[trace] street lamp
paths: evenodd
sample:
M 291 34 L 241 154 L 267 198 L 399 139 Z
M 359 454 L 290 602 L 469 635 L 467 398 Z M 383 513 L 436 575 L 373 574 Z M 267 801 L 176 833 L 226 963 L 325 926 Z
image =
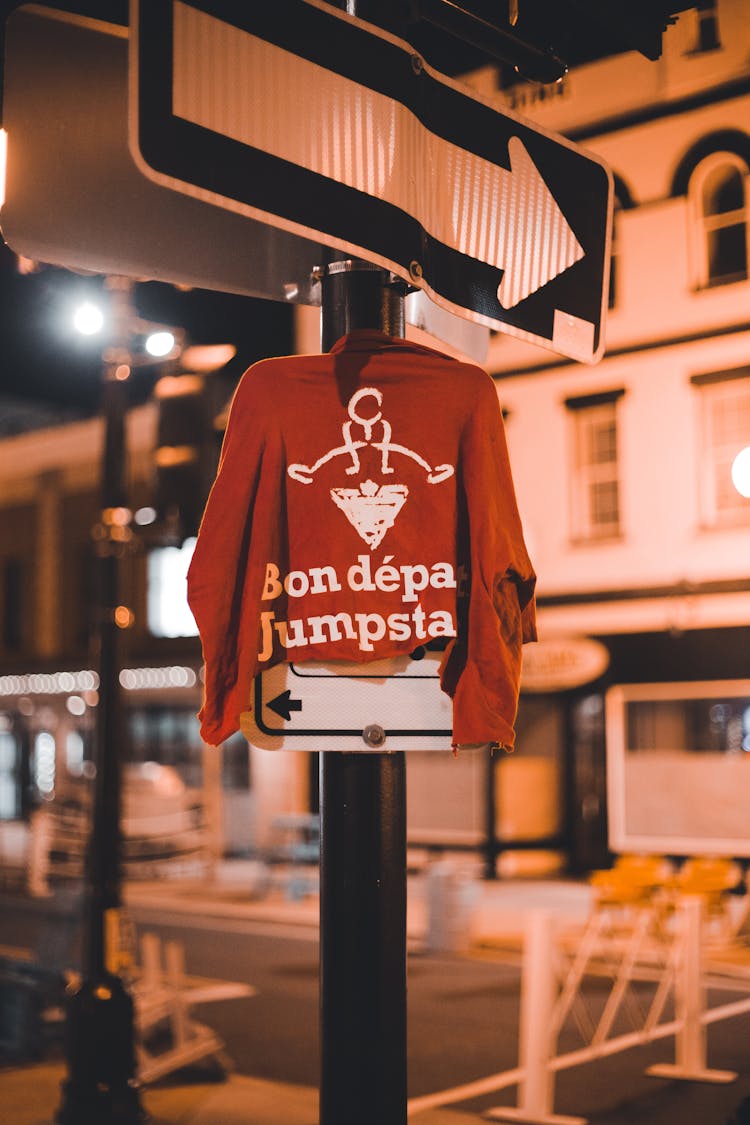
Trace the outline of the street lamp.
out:
M 87 335 L 94 335 L 102 330 L 104 323 L 104 314 L 100 307 L 90 302 L 86 302 L 76 308 L 73 319 L 73 323 L 76 330 L 82 334 Z
M 120 561 L 130 546 L 132 512 L 128 509 L 125 483 L 127 384 L 133 365 L 139 361 L 132 349 L 133 338 L 156 327 L 139 320 L 133 312 L 131 281 L 123 278 L 107 278 L 106 285 L 110 300 L 108 341 L 102 351 L 104 435 L 100 517 L 93 530 L 98 574 L 94 636 L 100 683 L 94 750 L 95 773 L 84 895 L 82 977 L 69 999 L 66 1028 L 66 1057 L 68 1072 L 56 1118 L 57 1125 L 138 1125 L 148 1119 L 141 1105 L 136 1073 L 133 1003 L 120 978 L 120 918 L 121 896 L 120 846 L 121 776 L 124 745 L 119 676 L 121 630 L 129 625 L 133 616 L 120 602 Z M 106 317 L 90 304 L 75 319 L 81 332 L 102 331 Z M 178 346 L 170 333 L 171 345 L 161 353 L 163 358 L 178 353 Z
M 137 318 L 131 308 L 128 318 L 128 351 L 131 351 L 131 337 L 138 332 L 145 336 L 143 347 L 148 356 L 158 359 L 174 358 L 182 350 L 174 331 Z M 91 336 L 99 334 L 104 329 L 107 319 L 103 307 L 92 301 L 84 301 L 74 309 L 72 319 L 74 328 L 83 335 Z M 134 357 L 130 354 L 130 363 L 134 363 Z
M 750 498 L 750 446 L 745 446 L 736 456 L 732 464 L 731 471 L 732 480 L 735 488 L 743 497 Z
M 150 333 L 145 342 L 145 348 L 149 355 L 158 358 L 166 358 L 173 350 L 175 346 L 175 337 L 172 332 L 165 330 L 161 330 Z

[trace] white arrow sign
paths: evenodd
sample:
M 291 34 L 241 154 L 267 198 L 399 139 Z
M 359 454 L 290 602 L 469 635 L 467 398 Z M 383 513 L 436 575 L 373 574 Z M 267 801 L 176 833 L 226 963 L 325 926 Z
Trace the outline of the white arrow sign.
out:
M 508 144 L 511 169 L 509 173 L 492 165 L 486 166 L 500 178 L 499 188 L 493 184 L 488 190 L 490 198 L 488 220 L 491 229 L 503 230 L 503 237 L 498 240 L 496 258 L 488 264 L 496 264 L 505 271 L 497 292 L 500 305 L 509 310 L 584 257 L 584 251 L 519 138 L 512 137 Z M 543 247 L 543 253 L 535 255 L 529 252 L 529 247 Z
M 206 4 L 205 0 L 133 0 L 131 143 L 137 165 L 157 183 L 347 254 L 367 259 L 421 289 L 445 309 L 590 363 L 601 356 L 604 345 L 602 329 L 607 301 L 612 178 L 602 161 L 434 70 L 410 44 L 321 0 L 277 0 L 267 5 Z
M 449 750 L 452 742 L 452 703 L 439 686 L 438 671 L 441 653 L 417 649 L 416 654 L 367 664 L 331 663 L 278 664 L 256 678 L 252 711 L 241 714 L 241 731 L 252 745 L 263 749 L 332 750 L 350 751 Z
M 508 141 L 509 171 L 435 135 L 400 101 L 368 88 L 184 4 L 175 3 L 174 114 L 190 122 L 389 203 L 417 219 L 434 238 L 464 254 L 504 271 L 497 298 L 504 308 L 510 309 L 582 258 L 585 253 L 519 137 Z M 230 55 L 234 66 L 225 66 Z

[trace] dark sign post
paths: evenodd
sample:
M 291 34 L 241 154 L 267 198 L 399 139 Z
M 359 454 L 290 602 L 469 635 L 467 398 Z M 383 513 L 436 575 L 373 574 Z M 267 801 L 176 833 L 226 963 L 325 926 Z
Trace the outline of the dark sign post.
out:
M 123 277 L 110 277 L 105 280 L 110 299 L 110 334 L 102 354 L 104 435 L 101 477 L 101 515 L 92 532 L 97 565 L 93 648 L 99 680 L 91 812 L 86 849 L 86 872 L 82 917 L 82 979 L 69 996 L 65 1033 L 67 1072 L 55 1121 L 59 1125 L 140 1125 L 150 1119 L 141 1105 L 137 1068 L 134 1002 L 121 977 L 122 835 L 121 830 L 122 778 L 126 741 L 120 682 L 122 630 L 130 626 L 133 614 L 122 602 L 121 563 L 132 548 L 131 512 L 127 505 L 126 464 L 126 422 L 132 366 L 154 360 L 136 352 L 133 339 L 141 332 L 163 327 L 137 318 L 133 302 L 131 280 Z M 174 358 L 180 347 L 177 343 L 167 358 Z
M 320 980 L 321 1036 L 320 1125 L 345 1125 L 355 1116 L 360 1125 L 405 1125 L 407 1114 L 406 1063 L 406 876 L 405 753 L 351 754 L 335 751 L 321 754 Z
M 129 348 L 131 311 L 129 281 L 115 277 L 108 282 L 112 297 L 113 341 L 104 354 L 103 406 L 105 426 L 100 521 L 93 531 L 99 571 L 95 637 L 100 679 L 94 762 L 96 769 L 86 860 L 86 877 L 83 922 L 83 967 L 81 982 L 69 999 L 66 1027 L 66 1051 L 68 1071 L 55 1121 L 60 1125 L 131 1125 L 145 1121 L 136 1076 L 134 1006 L 119 974 L 119 915 L 121 903 L 120 838 L 121 775 L 123 752 L 123 720 L 120 697 L 120 631 L 127 622 L 121 615 L 128 612 L 120 604 L 120 561 L 130 538 L 130 516 L 125 497 L 125 422 L 128 380 L 132 359 Z
M 362 1125 L 405 1125 L 407 1114 L 406 1063 L 406 776 L 404 752 L 352 753 L 330 751 L 320 754 L 321 832 L 320 885 L 321 1054 L 320 1125 L 344 1125 L 354 1118 Z M 322 347 L 327 351 L 344 333 L 357 328 L 379 329 L 397 337 L 404 334 L 404 285 L 390 282 L 388 274 L 363 262 L 333 262 L 322 275 Z

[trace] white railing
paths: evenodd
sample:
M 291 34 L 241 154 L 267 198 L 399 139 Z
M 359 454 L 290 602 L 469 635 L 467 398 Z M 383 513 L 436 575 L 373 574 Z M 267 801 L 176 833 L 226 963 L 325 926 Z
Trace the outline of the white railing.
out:
M 720 1083 L 734 1081 L 736 1073 L 707 1067 L 706 1029 L 709 1024 L 750 1011 L 750 996 L 707 1008 L 707 985 L 736 992 L 750 988 L 750 978 L 727 965 L 722 978 L 707 977 L 704 901 L 699 895 L 678 896 L 666 925 L 663 903 L 646 904 L 631 911 L 627 927 L 609 931 L 606 911 L 594 910 L 567 964 L 562 956 L 553 917 L 546 910 L 529 912 L 524 944 L 519 1042 L 519 1066 L 449 1090 L 409 1100 L 409 1115 L 440 1105 L 460 1102 L 517 1085 L 517 1105 L 492 1108 L 484 1114 L 494 1120 L 542 1125 L 585 1125 L 586 1118 L 554 1113 L 554 1080 L 557 1072 L 663 1038 L 675 1038 L 674 1061 L 648 1068 L 647 1074 L 685 1080 Z M 583 980 L 592 973 L 609 976 L 611 986 L 601 1012 L 593 1014 L 586 1003 Z M 558 1053 L 559 1034 L 574 1021 L 585 1044 L 579 1049 Z M 632 985 L 652 985 L 651 1001 L 644 1007 L 633 994 Z M 664 1018 L 671 1000 L 674 1017 Z M 626 1019 L 630 1030 L 619 1030 Z

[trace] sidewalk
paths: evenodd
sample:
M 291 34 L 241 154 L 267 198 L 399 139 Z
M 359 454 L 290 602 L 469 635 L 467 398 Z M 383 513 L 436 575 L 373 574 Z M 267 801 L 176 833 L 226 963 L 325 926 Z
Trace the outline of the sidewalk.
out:
M 223 1084 L 180 1084 L 176 1075 L 175 1084 L 150 1087 L 143 1092 L 142 1104 L 152 1118 L 151 1125 L 250 1125 L 318 1125 L 318 1093 L 316 1089 L 233 1075 Z M 64 1075 L 63 1066 L 44 1064 L 0 1072 L 0 1107 L 3 1125 L 51 1125 L 53 1115 L 60 1103 L 60 1083 Z M 417 1125 L 477 1125 L 477 1116 L 446 1109 L 431 1109 L 413 1116 Z
M 220 865 L 213 880 L 181 879 L 129 883 L 125 889 L 125 903 L 137 919 L 153 912 L 235 919 L 293 928 L 312 941 L 317 938 L 319 901 L 314 882 L 304 894 L 298 894 L 302 885 L 284 879 L 265 887 L 258 864 L 251 861 L 229 861 Z M 192 1081 L 189 1072 L 179 1072 L 143 1091 L 142 1100 L 155 1125 L 236 1125 L 252 1121 L 253 1125 L 318 1125 L 318 1092 L 314 1089 L 235 1075 L 220 1084 Z M 459 879 L 445 888 L 455 899 L 442 907 L 471 921 L 468 936 L 472 947 L 509 946 L 520 949 L 526 916 L 531 909 L 544 908 L 560 918 L 562 926 L 583 923 L 590 904 L 590 890 L 586 884 L 553 879 L 490 883 Z M 0 1119 L 4 1125 L 49 1125 L 60 1102 L 60 1085 L 65 1073 L 62 1063 L 47 1063 L 0 1070 Z M 407 927 L 410 944 L 422 946 L 429 940 L 445 940 L 445 932 L 436 933 L 434 917 L 430 923 L 429 884 L 425 874 L 408 879 Z M 413 1115 L 418 1125 L 477 1125 L 477 1117 L 448 1108 L 433 1108 Z M 31 899 L 28 907 L 43 910 L 47 899 Z
M 466 938 L 469 946 L 518 945 L 522 939 L 529 911 L 542 909 L 554 915 L 563 927 L 581 925 L 586 921 L 592 901 L 592 890 L 586 882 L 556 878 L 488 881 L 463 877 L 459 866 L 456 870 L 458 878 L 439 887 L 425 874 L 410 876 L 407 882 L 407 932 L 410 942 L 423 942 L 435 918 L 435 909 L 428 901 L 433 892 L 447 896 L 443 905 L 462 914 L 467 923 Z M 189 914 L 199 912 L 204 916 L 252 920 L 296 926 L 308 933 L 318 930 L 319 902 L 314 876 L 308 875 L 312 888 L 298 897 L 291 897 L 292 882 L 280 882 L 265 891 L 255 861 L 234 860 L 221 863 L 214 880 L 179 880 L 129 883 L 125 892 L 126 905 L 138 914 L 151 908 Z
M 148 924 L 149 914 L 200 915 L 206 919 L 222 918 L 264 926 L 283 926 L 308 941 L 317 939 L 318 897 L 314 887 L 301 897 L 289 897 L 289 881 L 279 880 L 270 887 L 258 883 L 258 865 L 243 861 L 223 864 L 209 883 L 200 878 L 128 884 L 125 898 L 137 922 Z M 561 1095 L 573 1100 L 565 1081 L 611 1083 L 612 1089 L 629 1091 L 628 1076 L 633 1075 L 633 1096 L 621 1092 L 603 1111 L 590 1113 L 591 1125 L 629 1125 L 640 1119 L 647 1125 L 669 1125 L 688 1116 L 699 1125 L 726 1125 L 739 1101 L 750 1094 L 750 1077 L 738 1058 L 736 1023 L 732 1020 L 712 1034 L 717 1061 L 730 1065 L 741 1074 L 735 1085 L 716 1086 L 648 1079 L 646 1093 L 639 1080 L 646 1061 L 663 1061 L 659 1051 L 640 1059 L 630 1052 L 597 1063 L 596 1075 L 585 1079 L 580 1072 L 559 1075 Z M 152 1125 L 309 1125 L 318 1125 L 318 1091 L 311 1088 L 233 1074 L 220 1083 L 207 1082 L 198 1067 L 179 1071 L 143 1089 L 142 1102 Z M 457 896 L 452 912 L 469 919 L 470 957 L 497 948 L 519 954 L 529 912 L 542 910 L 555 920 L 562 931 L 577 932 L 588 916 L 592 891 L 586 883 L 563 879 L 475 882 L 458 880 L 451 889 Z M 0 1071 L 0 1122 L 4 1125 L 50 1125 L 61 1100 L 60 1084 L 65 1073 L 62 1063 L 45 1062 Z M 425 948 L 436 935 L 430 904 L 431 882 L 424 873 L 408 880 L 408 931 L 411 948 Z M 409 1118 L 419 1125 L 477 1125 L 481 1114 L 455 1108 L 457 1103 L 415 1111 Z M 50 900 L 30 899 L 29 909 L 42 911 Z M 511 1105 L 510 1096 L 499 1091 L 498 1101 Z M 476 1090 L 463 1101 L 476 1101 Z M 452 914 L 449 902 L 442 913 Z

